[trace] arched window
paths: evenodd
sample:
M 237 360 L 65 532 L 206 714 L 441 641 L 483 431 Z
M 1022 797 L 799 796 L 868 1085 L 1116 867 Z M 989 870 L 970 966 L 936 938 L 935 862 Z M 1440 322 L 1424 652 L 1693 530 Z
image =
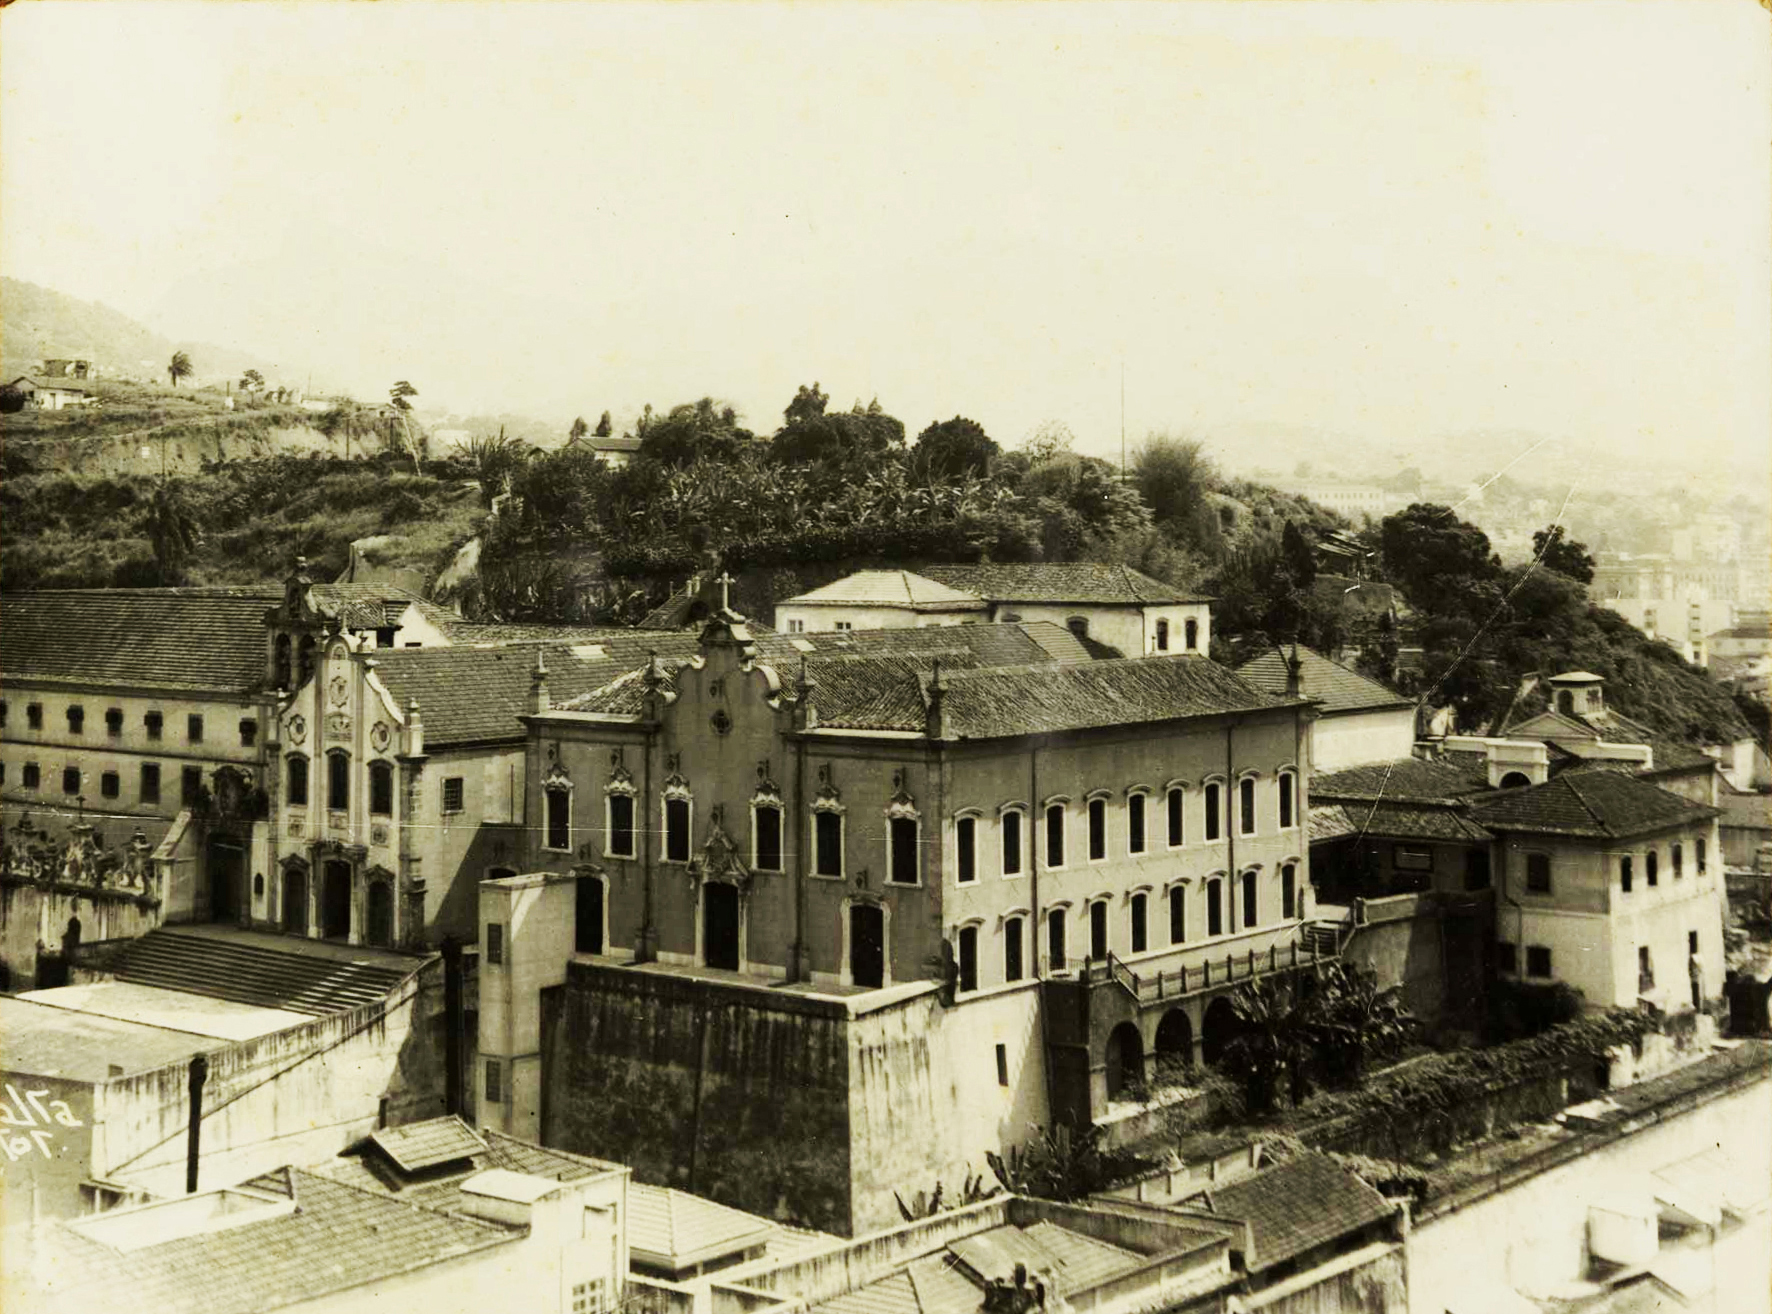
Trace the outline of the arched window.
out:
M 1170 635 L 1170 622 L 1166 619 L 1157 619 L 1155 627 L 1155 646 L 1157 651 L 1167 651 L 1169 647 Z
M 1258 898 L 1258 874 L 1254 869 L 1244 872 L 1242 879 L 1244 904 L 1243 911 L 1243 925 L 1246 929 L 1259 924 Z
M 1205 887 L 1207 907 L 1208 936 L 1217 936 L 1223 934 L 1222 882 L 1216 878 L 1207 882 Z
M 753 833 L 754 863 L 757 869 L 767 871 L 782 871 L 782 808 L 778 802 L 759 800 L 753 803 Z
M 273 683 L 275 688 L 281 690 L 289 690 L 292 673 L 292 644 L 289 634 L 277 634 L 274 644 L 274 666 Z
M 1087 802 L 1088 846 L 1089 861 L 1104 861 L 1107 855 L 1106 799 L 1102 797 L 1092 797 Z
M 964 991 L 976 991 L 978 987 L 978 926 L 968 925 L 959 928 L 957 940 L 957 953 L 959 973 L 959 990 Z
M 1018 807 L 1006 809 L 1001 813 L 999 823 L 1001 845 L 1002 871 L 1003 876 L 1017 876 L 1023 873 L 1022 840 L 1023 811 Z
M 1284 830 L 1293 828 L 1296 824 L 1295 813 L 1295 774 L 1288 769 L 1277 774 L 1279 827 Z
M 1238 783 L 1239 832 L 1244 835 L 1252 835 L 1256 833 L 1256 782 L 1254 776 L 1244 776 Z
M 814 816 L 815 842 L 815 873 L 820 876 L 839 877 L 843 876 L 843 816 L 836 811 L 817 811 Z
M 1148 946 L 1147 909 L 1147 896 L 1143 893 L 1135 893 L 1131 896 L 1129 909 L 1130 921 L 1130 951 L 1135 954 L 1145 952 Z
M 546 810 L 544 846 L 549 849 L 563 851 L 571 849 L 571 792 L 569 788 L 554 786 L 544 789 Z
M 1185 944 L 1187 938 L 1186 915 L 1186 887 L 1178 884 L 1168 890 L 1170 944 L 1175 945 Z
M 1198 649 L 1198 633 L 1199 629 L 1197 619 L 1187 619 L 1184 623 L 1184 648 L 1191 651 Z
M 1282 917 L 1289 920 L 1300 914 L 1295 911 L 1297 895 L 1296 882 L 1296 864 L 1288 862 L 1281 867 L 1282 885 Z
M 967 815 L 956 818 L 955 825 L 956 879 L 958 883 L 970 883 L 976 881 L 977 871 L 976 834 L 978 821 L 974 816 Z
M 1048 868 L 1062 868 L 1065 864 L 1065 806 L 1061 801 L 1047 804 L 1045 815 L 1046 864 Z
M 1705 838 L 1696 838 L 1695 843 L 1695 867 L 1697 875 L 1701 877 L 1706 874 L 1707 860 L 1707 844 Z
M 393 812 L 394 780 L 392 766 L 387 762 L 375 761 L 369 766 L 370 788 L 370 810 L 373 815 L 390 816 Z
M 1064 909 L 1060 908 L 1051 911 L 1048 915 L 1048 965 L 1050 970 L 1059 971 L 1064 969 L 1066 960 L 1066 915 Z
M 1677 880 L 1683 876 L 1683 846 L 1676 842 L 1671 847 L 1670 855 L 1673 878 Z
M 298 683 L 305 685 L 313 673 L 316 655 L 316 642 L 312 636 L 304 636 L 299 643 L 299 660 Z
M 1204 790 L 1205 818 L 1205 839 L 1209 842 L 1220 840 L 1222 832 L 1222 788 L 1220 783 L 1215 781 L 1207 784 Z
M 635 798 L 631 792 L 610 791 L 606 796 L 606 856 L 632 859 L 636 852 L 635 815 Z
M 1524 787 L 1531 785 L 1530 778 L 1524 773 L 1517 771 L 1511 771 L 1503 774 L 1498 784 L 1499 788 L 1508 789 Z
M 1025 928 L 1024 919 L 1018 915 L 1005 919 L 1003 930 L 1004 942 L 1004 978 L 1006 982 L 1020 981 L 1024 975 Z
M 327 808 L 333 811 L 345 811 L 349 809 L 350 795 L 350 757 L 340 749 L 327 753 Z
M 1185 841 L 1184 815 L 1185 791 L 1180 785 L 1171 785 L 1167 791 L 1166 797 L 1167 819 L 1167 843 L 1170 848 L 1180 847 Z
M 289 806 L 306 806 L 309 800 L 309 762 L 305 756 L 293 754 L 287 757 L 285 765 L 286 801 Z
M 895 816 L 888 819 L 889 879 L 893 884 L 916 885 L 920 879 L 920 858 L 919 821 L 913 816 Z
M 1645 862 L 1645 872 L 1647 884 L 1652 887 L 1658 885 L 1658 851 L 1654 849 L 1649 849 L 1646 855 Z
M 1082 616 L 1071 616 L 1065 622 L 1068 629 L 1079 638 L 1087 638 L 1089 631 L 1089 623 L 1087 618 Z
M 1090 956 L 1094 961 L 1101 962 L 1107 959 L 1109 951 L 1108 918 L 1108 907 L 1106 899 L 1096 899 L 1089 906 Z
M 1135 791 L 1128 795 L 1127 806 L 1128 853 L 1135 855 L 1144 853 L 1147 847 L 1146 832 L 1146 811 L 1147 795 L 1141 791 Z
M 1558 690 L 1556 696 L 1557 711 L 1564 714 L 1574 714 L 1574 700 L 1572 690 Z

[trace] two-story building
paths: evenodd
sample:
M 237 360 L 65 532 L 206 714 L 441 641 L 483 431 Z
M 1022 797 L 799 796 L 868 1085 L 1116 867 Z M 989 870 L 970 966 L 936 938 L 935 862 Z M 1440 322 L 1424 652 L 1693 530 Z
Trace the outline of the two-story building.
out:
M 1184 592 L 1129 567 L 1087 563 L 929 564 L 918 569 L 862 571 L 777 604 L 774 627 L 784 633 L 1001 622 L 1050 621 L 1065 626 L 1102 656 L 1135 656 L 1152 653 L 1207 653 L 1210 642 L 1210 599 Z
M 1271 648 L 1237 666 L 1237 673 L 1261 689 L 1277 693 L 1286 691 L 1293 661 L 1298 663 L 1297 680 L 1299 691 L 1319 704 L 1310 737 L 1313 769 L 1321 774 L 1376 763 L 1403 761 L 1412 755 L 1415 741 L 1415 701 L 1304 646 L 1294 644 L 1289 649 Z
M 991 665 L 994 624 L 923 630 L 924 641 L 822 648 L 812 635 L 759 635 L 728 610 L 709 623 L 691 655 L 642 661 L 581 698 L 554 699 L 551 668 L 535 671 L 529 725 L 525 873 L 482 885 L 480 1048 L 482 1123 L 571 1149 L 625 1158 L 656 1180 L 848 1231 L 892 1217 L 891 1189 L 960 1173 L 1055 1115 L 1088 1121 L 1144 1082 L 1152 1059 L 1212 1058 L 1233 1028 L 1223 994 L 1253 973 L 1304 962 L 1308 701 L 1264 693 L 1200 655 Z
M 1668 1012 L 1706 1006 L 1721 996 L 1726 895 L 1715 809 L 1622 771 L 1591 769 L 1565 772 L 1546 783 L 1483 799 L 1473 810 L 1474 820 L 1499 837 L 1495 867 L 1498 964 L 1502 976 L 1534 983 L 1564 982 L 1580 991 L 1592 1007 L 1630 1006 L 1645 1000 Z

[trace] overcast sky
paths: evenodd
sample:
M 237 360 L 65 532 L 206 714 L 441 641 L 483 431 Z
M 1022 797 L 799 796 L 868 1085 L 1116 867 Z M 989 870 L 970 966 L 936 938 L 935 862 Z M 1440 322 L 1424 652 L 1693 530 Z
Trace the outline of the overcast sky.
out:
M 1490 431 L 1614 457 L 1658 449 L 1698 458 L 1772 448 L 1772 103 L 1766 12 L 1747 0 L 1645 2 L 870 5 L 51 3 L 10 6 L 0 20 L 0 270 L 117 308 L 166 333 L 220 342 L 372 391 L 409 377 L 428 403 L 567 416 L 717 395 L 769 430 L 798 383 L 818 379 L 840 404 L 876 396 L 912 429 L 962 411 L 1011 444 L 1045 419 L 1065 420 L 1087 449 L 1118 452 L 1122 367 L 1128 426 L 1224 436 L 1266 426 L 1430 448 L 1435 433 Z

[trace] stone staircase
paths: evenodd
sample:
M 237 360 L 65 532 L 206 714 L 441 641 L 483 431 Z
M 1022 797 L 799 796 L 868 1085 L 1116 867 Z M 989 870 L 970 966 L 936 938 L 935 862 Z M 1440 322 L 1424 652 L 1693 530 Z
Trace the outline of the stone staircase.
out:
M 280 947 L 274 937 L 226 939 L 181 933 L 174 928 L 159 928 L 130 943 L 110 966 L 112 976 L 119 981 L 177 990 L 234 1002 L 318 1016 L 347 1011 L 380 1001 L 407 976 L 418 969 L 420 962 L 361 962 L 342 957 L 312 955 Z
M 1336 922 L 1312 921 L 1304 924 L 1301 929 L 1302 943 L 1322 958 L 1331 958 L 1338 954 L 1340 947 L 1340 925 Z

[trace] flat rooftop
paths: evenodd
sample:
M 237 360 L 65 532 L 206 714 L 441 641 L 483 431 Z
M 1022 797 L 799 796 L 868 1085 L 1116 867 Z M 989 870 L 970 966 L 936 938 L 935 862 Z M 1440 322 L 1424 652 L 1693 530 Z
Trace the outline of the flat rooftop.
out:
M 876 988 L 816 982 L 794 982 L 755 974 L 696 965 L 655 962 L 613 962 L 599 957 L 582 960 L 640 973 L 731 986 L 763 992 L 845 1004 L 851 1012 L 867 1012 L 912 998 L 939 988 L 939 983 L 921 979 Z
M 50 1006 L 23 997 L 0 995 L 0 1063 L 8 1072 L 99 1083 L 112 1076 L 111 1067 L 120 1067 L 125 1074 L 151 1070 L 223 1047 L 226 1042 L 198 1034 Z
M 19 998 L 65 1010 L 227 1041 L 251 1040 L 314 1020 L 311 1014 L 241 1003 L 173 989 L 115 980 L 23 992 Z

